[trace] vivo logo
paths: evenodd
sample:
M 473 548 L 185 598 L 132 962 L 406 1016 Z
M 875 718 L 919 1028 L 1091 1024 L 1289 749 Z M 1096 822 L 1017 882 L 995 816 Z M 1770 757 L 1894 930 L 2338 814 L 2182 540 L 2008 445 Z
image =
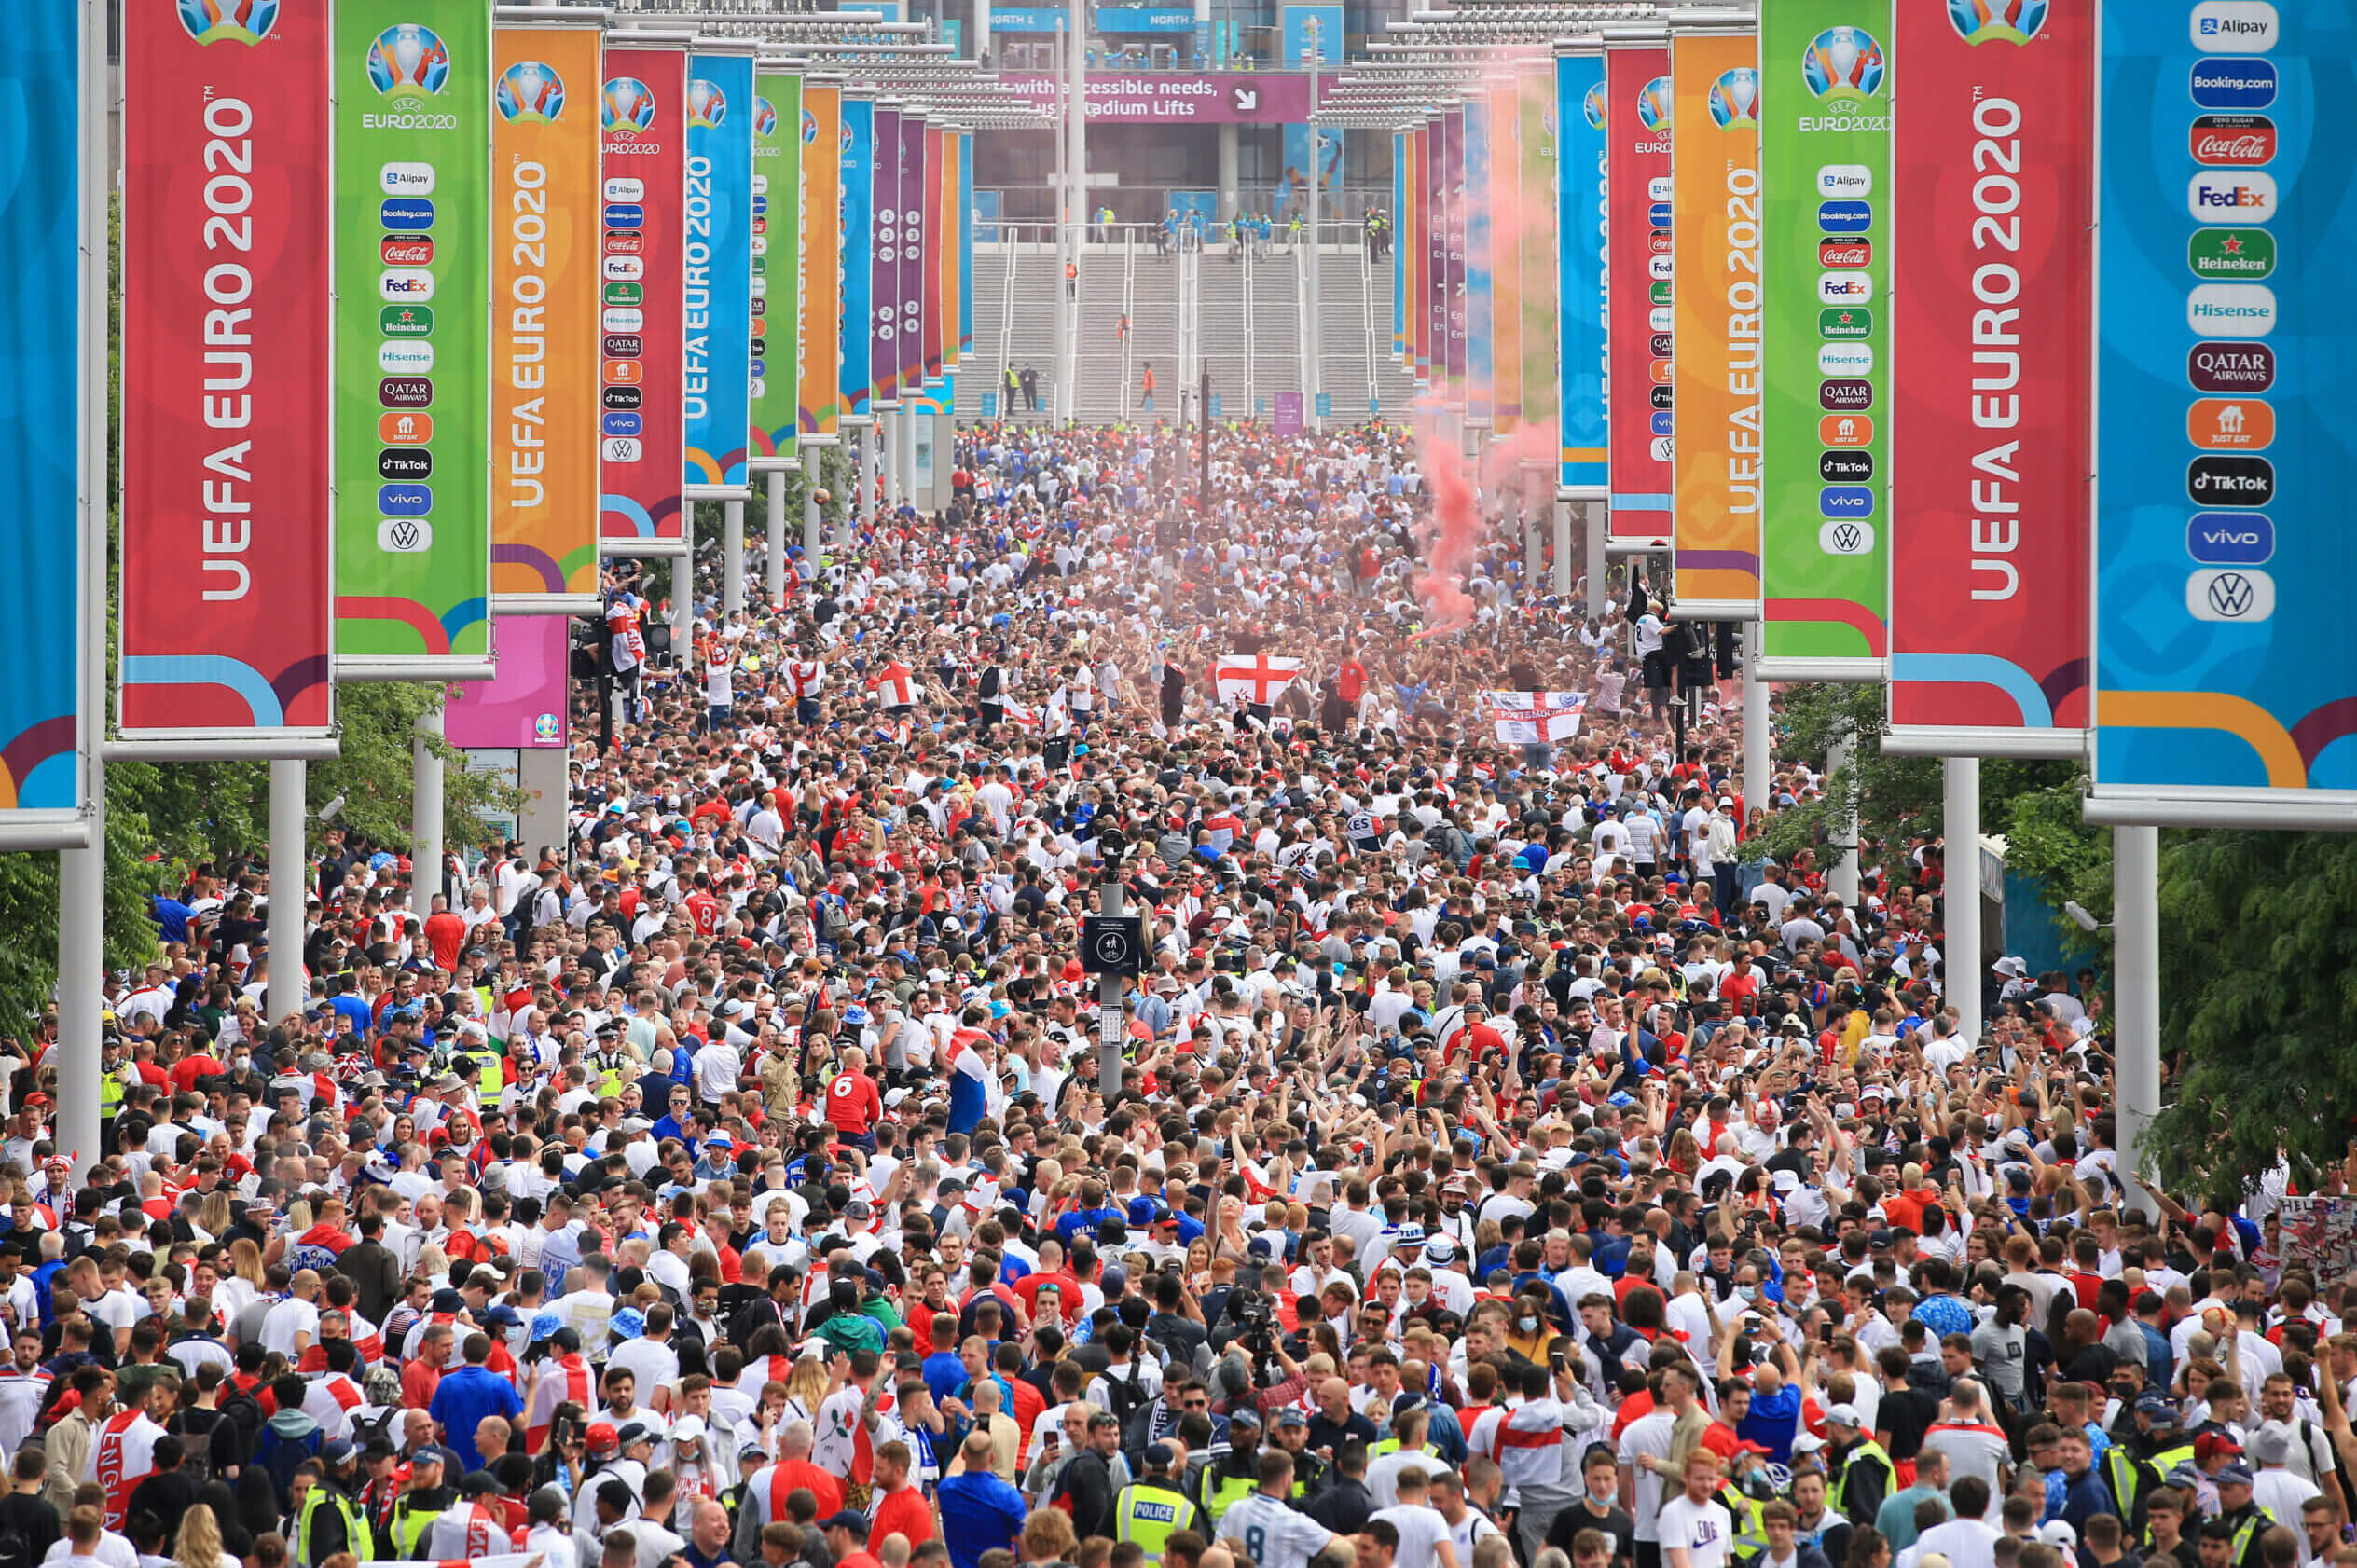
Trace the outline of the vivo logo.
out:
M 2188 523 L 2186 549 L 2195 561 L 2212 566 L 2255 566 L 2270 560 L 2275 547 L 2275 534 L 2271 519 L 2263 513 L 2198 512 Z
M 1875 509 L 1873 489 L 1865 486 L 1829 486 L 1821 490 L 1820 502 L 1821 515 L 1829 519 L 1857 520 L 1871 517 Z

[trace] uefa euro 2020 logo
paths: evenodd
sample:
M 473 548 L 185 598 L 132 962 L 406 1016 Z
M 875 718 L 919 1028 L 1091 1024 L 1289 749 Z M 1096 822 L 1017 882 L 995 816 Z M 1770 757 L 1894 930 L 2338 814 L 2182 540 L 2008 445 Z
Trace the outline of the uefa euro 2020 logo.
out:
M 1804 78 L 1812 94 L 1818 98 L 1871 98 L 1878 93 L 1887 76 L 1886 57 L 1879 42 L 1864 29 L 1841 24 L 1824 31 L 1812 42 L 1803 62 Z
M 819 123 L 814 112 L 806 108 L 801 112 L 801 140 L 806 146 L 815 144 L 819 134 Z
M 563 111 L 566 97 L 563 81 L 555 69 L 544 62 L 526 60 L 511 64 L 503 74 L 496 87 L 495 103 L 503 120 L 513 123 L 544 124 L 556 122 Z
M 1965 43 L 1976 46 L 1994 40 L 2024 45 L 2038 34 L 2049 9 L 2049 0 L 1948 0 L 1950 21 Z
M 757 97 L 755 103 L 753 127 L 756 136 L 765 140 L 775 137 L 779 117 L 775 106 L 766 97 Z
M 1666 76 L 1650 80 L 1638 95 L 1636 105 L 1639 119 L 1647 132 L 1664 133 L 1670 128 L 1672 115 L 1670 80 Z
M 1583 102 L 1583 114 L 1592 130 L 1605 131 L 1608 123 L 1608 98 L 1603 82 L 1597 82 L 1588 89 Z
M 609 79 L 603 85 L 602 129 L 608 132 L 633 136 L 652 129 L 656 111 L 655 95 L 643 81 L 627 76 Z
M 1737 67 L 1724 73 L 1714 82 L 1707 97 L 1708 109 L 1714 123 L 1721 129 L 1757 125 L 1758 121 L 1758 79 L 1757 70 L 1751 67 Z
M 691 127 L 716 129 L 724 123 L 728 106 L 724 94 L 716 83 L 698 78 L 691 80 L 688 90 L 688 122 Z
M 252 45 L 259 42 L 271 29 L 280 8 L 280 0 L 178 0 L 178 14 L 183 26 L 196 42 L 203 47 L 225 41 Z
M 440 92 L 448 80 L 451 63 L 448 48 L 434 32 L 418 23 L 399 23 L 385 30 L 372 44 L 366 60 L 370 81 L 379 94 L 391 99 L 431 97 Z
M 535 738 L 544 743 L 553 742 L 558 738 L 559 727 L 558 717 L 552 713 L 544 713 L 537 716 L 534 721 Z

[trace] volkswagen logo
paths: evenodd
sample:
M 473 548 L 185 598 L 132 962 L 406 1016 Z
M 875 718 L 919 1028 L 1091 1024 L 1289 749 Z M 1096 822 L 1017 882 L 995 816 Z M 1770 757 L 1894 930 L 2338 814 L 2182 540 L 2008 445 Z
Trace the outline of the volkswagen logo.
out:
M 1861 546 L 1862 538 L 1857 529 L 1853 525 L 1843 524 L 1834 530 L 1831 537 L 1837 550 L 1841 553 L 1854 553 Z
M 2255 593 L 2249 578 L 2241 572 L 2222 572 L 2212 579 L 2207 589 L 2208 599 L 2212 609 L 2222 615 L 2231 618 L 2240 618 L 2249 613 L 2255 602 Z

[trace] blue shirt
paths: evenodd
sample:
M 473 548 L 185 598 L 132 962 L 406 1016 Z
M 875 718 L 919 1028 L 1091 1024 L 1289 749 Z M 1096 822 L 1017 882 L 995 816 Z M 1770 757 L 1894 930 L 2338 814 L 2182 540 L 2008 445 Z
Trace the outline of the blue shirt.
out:
M 938 1484 L 937 1498 L 945 1547 L 953 1568 L 976 1568 L 983 1553 L 997 1548 L 1012 1548 L 1027 1515 L 1021 1492 L 991 1471 L 946 1477 Z
M 955 1351 L 936 1351 L 923 1361 L 921 1370 L 929 1391 L 936 1402 L 958 1395 L 969 1379 L 960 1357 Z
M 1915 1306 L 1911 1314 L 1914 1319 L 1923 1323 L 1926 1332 L 1934 1341 L 1951 1334 L 1970 1335 L 1975 1326 L 1972 1311 L 1954 1296 L 1941 1294 L 1928 1296 Z
M 475 1444 L 476 1429 L 486 1415 L 499 1415 L 511 1420 L 521 1414 L 523 1407 L 517 1390 L 509 1381 L 482 1367 L 467 1365 L 441 1378 L 428 1410 L 431 1417 L 444 1428 L 444 1441 L 459 1457 L 462 1476 L 483 1467 L 484 1462 Z
M 1788 1464 L 1801 1410 L 1801 1396 L 1796 1384 L 1785 1383 L 1772 1396 L 1753 1393 L 1748 1415 L 1737 1425 L 1738 1438 L 1766 1447 L 1773 1463 Z

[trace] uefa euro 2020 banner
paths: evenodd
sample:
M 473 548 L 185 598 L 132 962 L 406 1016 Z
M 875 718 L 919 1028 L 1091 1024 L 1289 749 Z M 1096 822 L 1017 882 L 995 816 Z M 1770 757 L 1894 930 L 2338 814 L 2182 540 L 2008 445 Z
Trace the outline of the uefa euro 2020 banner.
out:
M 871 378 L 874 224 L 876 109 L 874 101 L 844 94 L 840 110 L 840 270 L 836 309 L 829 313 L 837 320 L 838 341 L 839 412 L 842 417 L 863 421 L 870 417 L 875 390 Z
M 2357 567 L 2357 534 L 2342 517 L 2357 480 L 2357 432 L 2347 419 L 2357 371 L 2350 339 L 2349 257 L 2357 252 L 2357 167 L 2343 126 L 2357 36 L 2349 7 L 2317 0 L 2107 0 L 2102 7 L 2102 124 L 2095 721 L 2091 816 L 2109 820 L 2350 826 L 2357 821 L 2357 621 L 2347 602 Z
M 1607 227 L 1606 130 L 1609 120 L 1603 57 L 1592 49 L 1559 55 L 1554 62 L 1559 256 L 1557 318 L 1560 372 L 1561 488 L 1569 498 L 1601 502 L 1608 494 L 1607 432 L 1605 378 L 1607 341 L 1604 257 Z
M 120 725 L 127 740 L 325 736 L 332 722 L 330 535 L 320 524 L 329 500 L 329 47 L 324 7 L 206 3 L 133 6 L 123 17 L 124 125 Z M 72 191 L 31 177 L 43 168 L 71 171 L 70 136 L 22 169 L 7 210 L 25 327 L 70 331 L 74 314 L 29 296 L 27 274 L 46 272 L 44 242 L 74 246 Z M 15 673 L 38 696 L 51 670 L 65 680 L 60 713 L 73 712 L 74 643 L 62 636 Z M 72 618 L 76 600 L 64 583 L 19 570 L 20 614 Z M 70 356 L 56 377 L 20 375 L 23 392 L 68 408 L 75 378 Z M 66 199 L 46 217 L 65 227 L 35 235 L 23 227 L 34 203 L 55 195 Z M 27 487 L 49 472 L 30 460 L 41 446 L 18 443 L 16 470 Z M 48 520 L 72 514 L 70 483 L 61 511 L 34 507 L 21 489 L 14 516 Z M 383 375 L 406 374 L 420 352 L 388 341 Z M 70 52 L 74 6 L 27 7 L 65 18 Z M 72 571 L 71 529 L 43 529 L 68 548 L 62 570 Z M 47 90 L 74 88 L 70 62 Z M 24 370 L 26 345 L 8 354 Z M 388 254 L 415 242 L 386 241 Z
M 1761 103 L 1763 354 L 1762 572 L 1765 674 L 1770 680 L 1881 680 L 1886 653 L 1888 483 L 1893 74 L 1892 0 L 1765 0 L 1760 8 L 1758 89 Z
M 1517 112 L 1520 121 L 1520 187 L 1516 195 L 1520 255 L 1518 282 L 1522 300 L 1520 392 L 1522 420 L 1544 431 L 1558 423 L 1556 232 L 1552 222 L 1557 162 L 1556 111 L 1552 60 L 1523 62 L 1517 69 Z
M 746 492 L 750 409 L 754 119 L 753 60 L 749 47 L 738 52 L 697 52 L 690 57 L 685 207 L 683 413 L 685 427 L 684 482 L 691 499 L 744 499 Z
M 339 285 L 335 314 L 335 653 L 338 678 L 429 680 L 489 678 L 489 233 L 493 40 L 489 7 L 476 0 L 344 0 L 334 11 L 335 251 Z
M 1892 213 L 1900 256 L 1889 305 L 1895 378 L 1890 447 L 1890 718 L 1896 744 L 1946 755 L 2082 755 L 2088 715 L 2090 522 L 2094 11 L 2089 6 L 2033 0 L 1954 0 L 1897 7 L 1894 59 L 1904 89 L 1895 131 Z
M 495 34 L 494 144 L 492 530 L 494 609 L 502 616 L 556 609 L 598 592 L 598 520 L 601 489 L 599 392 L 601 235 L 601 29 L 591 22 L 501 22 Z M 631 317 L 612 323 L 630 331 Z
M 684 36 L 658 41 L 635 34 L 628 48 L 609 48 L 600 110 L 604 146 L 602 293 L 603 337 L 600 378 L 602 483 L 600 533 L 612 554 L 634 542 L 683 540 L 685 173 L 689 77 Z
M 803 87 L 801 187 L 802 253 L 799 261 L 799 366 L 797 393 L 801 440 L 816 445 L 832 445 L 839 440 L 840 347 L 837 320 L 844 300 L 841 253 L 841 88 L 806 80 Z
M 1721 25 L 1683 28 L 1673 19 L 1669 49 L 1672 99 L 1675 362 L 1673 369 L 1675 612 L 1683 619 L 1755 621 L 1758 618 L 1761 473 L 1761 216 L 1758 132 L 1762 107 L 1756 32 Z
M 752 379 L 749 436 L 751 469 L 782 469 L 797 461 L 800 320 L 800 224 L 802 172 L 802 82 L 798 73 L 765 69 L 756 71 L 751 282 Z
M 1616 543 L 1665 543 L 1671 535 L 1673 322 L 1671 264 L 1670 139 L 1673 126 L 1667 49 L 1659 45 L 1614 45 L 1605 50 L 1609 218 L 1608 235 L 1610 476 L 1609 538 Z

